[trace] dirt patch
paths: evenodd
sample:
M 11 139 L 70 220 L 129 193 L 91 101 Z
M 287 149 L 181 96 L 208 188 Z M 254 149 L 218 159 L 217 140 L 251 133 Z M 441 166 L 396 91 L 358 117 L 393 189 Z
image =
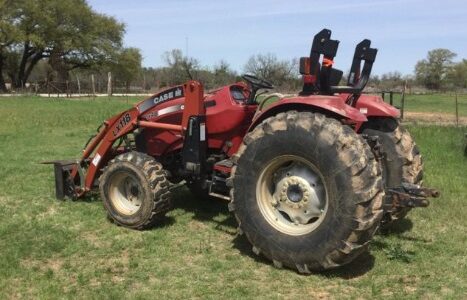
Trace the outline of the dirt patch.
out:
M 404 122 L 425 123 L 448 126 L 456 125 L 456 118 L 455 114 L 442 113 L 436 112 L 404 112 Z M 463 116 L 459 116 L 459 125 L 467 125 L 467 117 Z
M 23 268 L 40 270 L 41 272 L 45 272 L 49 270 L 51 270 L 55 273 L 59 272 L 62 268 L 63 263 L 62 259 L 56 258 L 50 258 L 52 259 L 43 260 L 25 259 L 21 260 L 20 264 Z
M 37 217 L 40 221 L 41 220 L 48 218 L 57 214 L 57 210 L 56 205 L 51 205 L 43 212 L 37 215 Z

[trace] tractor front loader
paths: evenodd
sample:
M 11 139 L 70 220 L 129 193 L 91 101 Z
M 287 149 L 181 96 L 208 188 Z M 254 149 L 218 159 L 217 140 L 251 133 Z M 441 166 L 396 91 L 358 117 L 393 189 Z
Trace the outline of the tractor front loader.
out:
M 137 104 L 132 108 L 105 121 L 86 145 L 80 159 L 69 161 L 49 161 L 55 166 L 56 198 L 78 198 L 98 187 L 109 218 L 119 225 L 135 229 L 146 229 L 156 223 L 171 207 L 171 189 L 185 184 L 198 197 L 217 197 L 225 200 L 238 221 L 240 234 L 244 234 L 253 246 L 253 251 L 271 260 L 275 266 L 292 268 L 302 273 L 334 268 L 348 263 L 365 250 L 378 227 L 404 217 L 413 207 L 427 207 L 429 197 L 438 197 L 437 190 L 422 187 L 423 162 L 415 142 L 399 121 L 399 111 L 376 96 L 361 94 L 369 78 L 377 52 L 366 39 L 357 45 L 346 86 L 338 86 L 343 73 L 332 66 L 339 42 L 331 39 L 331 30 L 324 29 L 314 37 L 310 55 L 299 60 L 304 82 L 303 89 L 296 95 L 287 97 L 275 94 L 276 102 L 270 95 L 260 100 L 259 91 L 274 89 L 269 81 L 250 75 L 243 75 L 244 81 L 225 86 L 205 94 L 201 83 L 193 81 L 160 92 Z

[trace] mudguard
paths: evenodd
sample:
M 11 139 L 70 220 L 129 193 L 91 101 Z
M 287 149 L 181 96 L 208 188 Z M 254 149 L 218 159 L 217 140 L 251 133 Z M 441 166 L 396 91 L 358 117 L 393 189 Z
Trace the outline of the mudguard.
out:
M 387 117 L 400 118 L 400 111 L 396 108 L 385 102 L 384 102 L 382 98 L 376 95 L 361 95 L 358 100 L 356 106 L 357 109 L 364 114 L 369 117 Z
M 336 96 L 328 96 L 315 95 L 311 96 L 285 98 L 279 100 L 262 111 L 257 112 L 249 128 L 249 132 L 262 121 L 267 118 L 280 112 L 291 110 L 306 110 L 324 113 L 328 112 L 334 115 L 336 115 L 355 123 L 362 123 L 367 121 L 367 117 L 361 111 L 346 104 L 343 98 Z

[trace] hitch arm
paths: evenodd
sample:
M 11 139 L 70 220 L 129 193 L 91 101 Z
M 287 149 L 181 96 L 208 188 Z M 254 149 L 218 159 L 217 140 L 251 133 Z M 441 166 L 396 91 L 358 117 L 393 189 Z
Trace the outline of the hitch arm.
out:
M 421 187 L 413 184 L 404 183 L 399 187 L 386 189 L 386 193 L 384 205 L 384 211 L 392 211 L 398 208 L 405 207 L 411 208 L 420 207 L 425 207 L 429 206 L 430 202 L 427 198 L 436 198 L 440 196 L 440 192 L 436 189 L 428 188 Z

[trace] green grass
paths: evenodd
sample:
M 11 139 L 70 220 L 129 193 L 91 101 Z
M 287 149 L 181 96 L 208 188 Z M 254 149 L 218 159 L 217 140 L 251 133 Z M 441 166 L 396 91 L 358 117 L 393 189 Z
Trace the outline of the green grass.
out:
M 427 95 L 406 95 L 405 100 L 405 110 L 411 112 L 426 112 L 431 113 L 438 112 L 450 114 L 455 114 L 456 110 L 455 99 L 455 94 L 429 94 Z M 460 116 L 467 116 L 467 95 L 458 95 L 458 108 Z M 401 107 L 401 99 L 400 95 L 394 95 L 394 105 Z M 386 95 L 386 101 L 389 102 L 389 95 Z
M 236 236 L 236 223 L 223 202 L 199 203 L 184 188 L 175 194 L 176 207 L 161 226 L 148 231 L 138 232 L 115 226 L 107 221 L 102 204 L 97 196 L 74 202 L 54 200 L 53 168 L 38 163 L 44 160 L 77 157 L 86 139 L 104 119 L 128 106 L 125 100 L 68 101 L 32 98 L 0 99 L 0 283 L 0 298 L 94 298 L 98 299 L 125 298 L 167 298 L 232 299 L 259 298 L 269 299 L 292 298 L 433 298 L 448 298 L 455 299 L 467 297 L 467 212 L 465 202 L 467 198 L 467 159 L 462 156 L 463 133 L 467 128 L 424 126 L 410 126 L 411 130 L 422 150 L 426 164 L 426 185 L 441 188 L 442 197 L 433 201 L 430 208 L 413 211 L 407 219 L 383 235 L 376 236 L 370 247 L 372 251 L 363 255 L 351 264 L 338 270 L 309 276 L 301 276 L 292 271 L 275 269 L 269 262 L 255 256 L 245 238 Z
M 453 92 L 452 94 L 429 94 L 425 95 L 409 94 L 405 96 L 404 110 L 407 112 L 440 113 L 455 115 L 456 111 L 455 96 Z M 458 95 L 458 110 L 459 116 L 467 116 L 467 94 Z M 401 94 L 394 94 L 393 99 L 393 105 L 399 108 L 402 108 Z M 278 98 L 276 97 L 268 101 L 265 107 L 278 100 Z M 385 101 L 389 103 L 389 94 L 386 94 Z M 259 99 L 264 99 L 265 96 L 260 96 Z

